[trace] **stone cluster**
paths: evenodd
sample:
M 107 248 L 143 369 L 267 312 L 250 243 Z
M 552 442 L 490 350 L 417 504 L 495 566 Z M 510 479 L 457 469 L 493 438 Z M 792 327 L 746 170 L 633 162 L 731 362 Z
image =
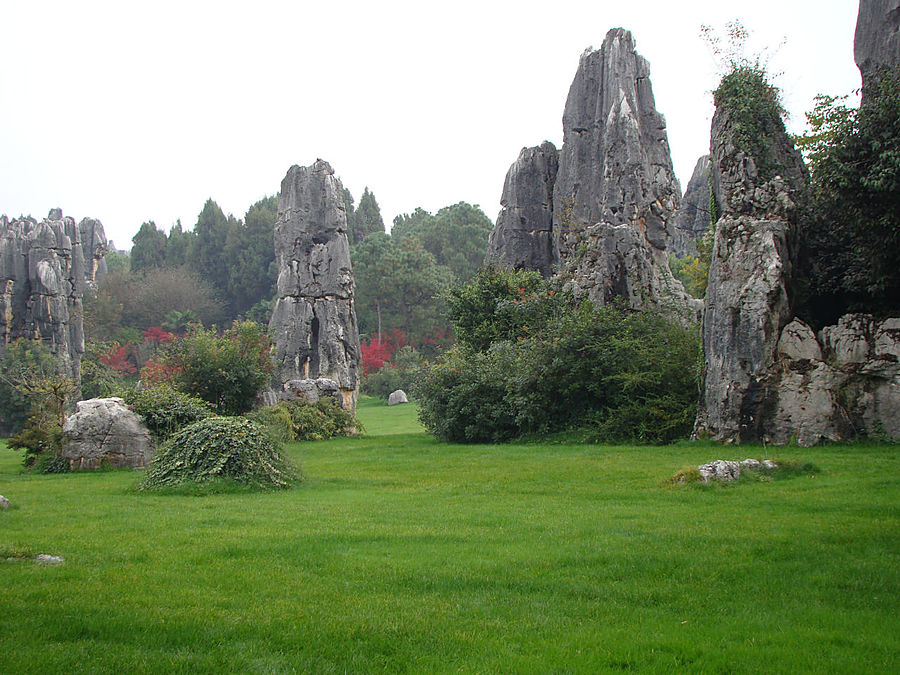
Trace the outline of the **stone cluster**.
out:
M 307 167 L 291 166 L 281 185 L 279 208 L 275 228 L 275 250 L 278 267 L 277 298 L 269 326 L 275 349 L 276 376 L 280 385 L 279 398 L 297 398 L 295 391 L 302 391 L 304 399 L 312 396 L 310 386 L 316 389 L 315 398 L 334 395 L 330 383 L 336 383 L 339 403 L 346 409 L 355 409 L 359 385 L 360 343 L 353 300 L 354 282 L 350 258 L 346 218 L 341 186 L 331 166 L 322 159 Z
M 501 211 L 491 237 L 487 259 L 517 268 L 537 269 L 546 276 L 557 271 L 577 297 L 585 297 L 600 305 L 622 297 L 629 307 L 663 306 L 692 321 L 698 318 L 700 304 L 687 295 L 668 267 L 666 248 L 669 237 L 669 221 L 679 206 L 680 189 L 672 167 L 664 119 L 655 107 L 647 61 L 636 53 L 632 33 L 620 28 L 609 31 L 600 49 L 584 52 L 567 98 L 563 118 L 564 141 L 560 152 L 548 141 L 535 148 L 524 148 L 506 176 Z

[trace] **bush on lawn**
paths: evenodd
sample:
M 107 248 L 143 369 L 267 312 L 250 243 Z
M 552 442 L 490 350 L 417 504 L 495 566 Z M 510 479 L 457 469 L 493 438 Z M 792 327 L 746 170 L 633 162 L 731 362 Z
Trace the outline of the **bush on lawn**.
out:
M 362 425 L 357 421 L 354 412 L 342 409 L 333 399 L 327 398 L 312 404 L 300 401 L 282 402 L 274 406 L 263 407 L 246 414 L 248 418 L 266 428 L 272 437 L 282 442 L 297 441 L 317 441 L 342 436 L 348 436 L 362 430 Z
M 288 487 L 297 476 L 296 471 L 282 453 L 278 444 L 257 424 L 243 417 L 210 417 L 187 426 L 172 435 L 153 460 L 139 489 L 145 491 L 164 489 L 191 482 L 202 483 L 223 480 L 263 488 Z

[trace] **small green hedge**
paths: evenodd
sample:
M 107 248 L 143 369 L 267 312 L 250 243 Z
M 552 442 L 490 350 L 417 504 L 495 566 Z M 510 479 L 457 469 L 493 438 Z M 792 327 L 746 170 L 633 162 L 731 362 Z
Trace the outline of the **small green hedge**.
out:
M 295 469 L 283 455 L 277 443 L 257 424 L 243 417 L 211 417 L 192 424 L 173 434 L 154 459 L 139 490 L 148 491 L 164 489 L 190 482 L 200 483 L 219 480 L 227 480 L 263 488 L 288 487 L 298 477 Z

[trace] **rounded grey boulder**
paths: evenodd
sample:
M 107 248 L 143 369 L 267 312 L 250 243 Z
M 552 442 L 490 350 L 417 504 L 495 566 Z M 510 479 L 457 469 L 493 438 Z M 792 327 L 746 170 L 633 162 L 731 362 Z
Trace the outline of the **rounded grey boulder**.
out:
M 76 413 L 67 418 L 63 429 L 65 437 L 62 454 L 68 461 L 71 469 L 95 470 L 105 463 L 115 467 L 143 468 L 148 464 L 154 452 L 154 446 L 148 431 L 137 414 L 128 409 L 121 398 L 97 398 L 78 402 L 76 406 Z

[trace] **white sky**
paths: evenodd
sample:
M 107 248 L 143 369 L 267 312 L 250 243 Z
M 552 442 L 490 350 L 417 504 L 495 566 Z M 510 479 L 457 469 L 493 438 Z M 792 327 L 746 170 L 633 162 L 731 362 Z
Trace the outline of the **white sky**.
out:
M 621 26 L 634 32 L 638 51 L 649 60 L 657 108 L 665 115 L 676 172 L 684 187 L 697 158 L 707 151 L 717 67 L 700 34 L 701 23 L 722 29 L 726 21 L 740 19 L 751 32 L 751 52 L 784 45 L 771 57 L 770 68 L 784 92 L 791 131 L 801 131 L 816 93 L 844 94 L 860 86 L 852 46 L 859 0 L 757 0 L 753 2 L 645 0 L 427 2 L 268 1 L 169 2 L 0 0 L 0 214 L 42 217 L 55 205 L 74 218 L 97 217 L 119 248 L 128 248 L 142 221 L 153 220 L 166 231 L 179 218 L 190 229 L 208 196 L 240 219 L 253 201 L 276 192 L 289 166 L 327 159 L 358 201 L 365 185 L 374 191 L 388 227 L 394 216 L 421 206 L 430 211 L 463 200 L 480 205 L 492 220 L 497 216 L 504 175 L 521 148 L 548 140 L 561 145 L 563 104 L 584 48 L 600 46 L 608 29 Z

